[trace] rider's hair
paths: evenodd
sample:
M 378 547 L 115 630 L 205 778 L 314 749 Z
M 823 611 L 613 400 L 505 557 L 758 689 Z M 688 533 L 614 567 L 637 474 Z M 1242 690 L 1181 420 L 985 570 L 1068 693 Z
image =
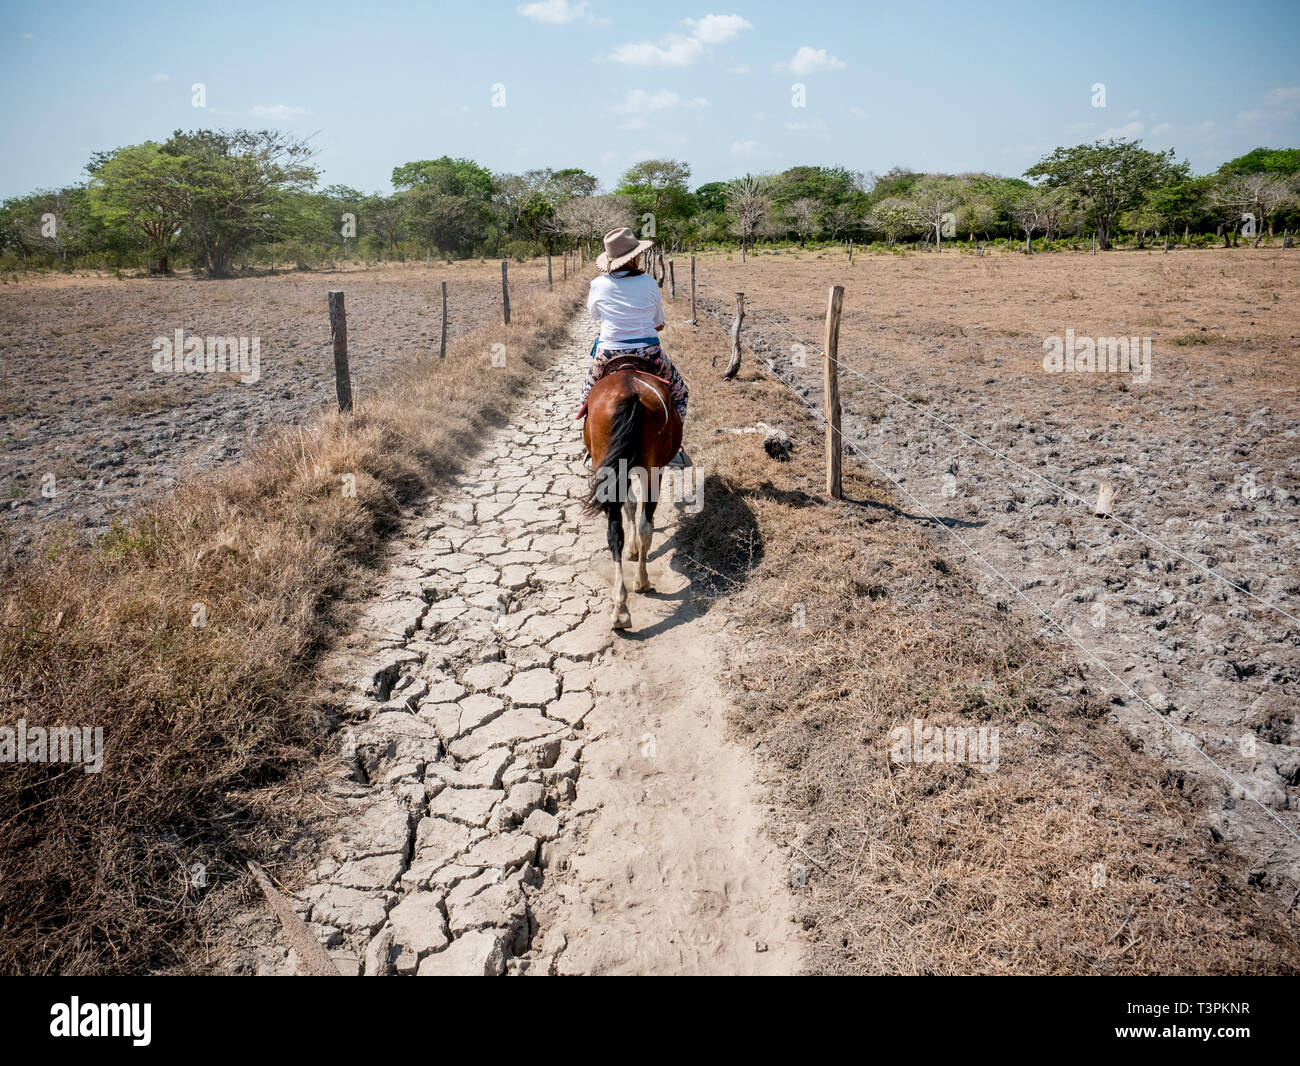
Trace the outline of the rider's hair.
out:
M 639 255 L 628 263 L 618 268 L 618 271 L 611 271 L 611 273 L 624 273 L 628 276 L 639 276 L 644 273 L 640 268 L 640 257 Z

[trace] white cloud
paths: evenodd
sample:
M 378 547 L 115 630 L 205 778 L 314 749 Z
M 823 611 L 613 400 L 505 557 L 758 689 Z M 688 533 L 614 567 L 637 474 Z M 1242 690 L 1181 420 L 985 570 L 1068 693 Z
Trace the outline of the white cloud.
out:
M 281 104 L 271 105 L 259 105 L 254 106 L 250 113 L 255 116 L 271 118 L 279 120 L 286 120 L 311 113 L 306 108 Z
M 697 39 L 676 35 L 669 38 L 661 45 L 648 42 L 633 43 L 621 45 L 615 50 L 614 59 L 619 62 L 637 66 L 679 66 L 688 65 L 700 57 L 704 50 L 703 44 Z
M 601 164 L 607 166 L 613 163 L 618 157 L 618 153 L 611 150 L 602 154 L 600 158 Z
M 843 61 L 829 53 L 824 49 L 816 49 L 806 45 L 800 47 L 789 61 L 779 64 L 780 69 L 785 69 L 796 75 L 805 75 L 830 70 L 844 69 L 845 65 Z
M 731 146 L 730 153 L 736 155 L 751 156 L 759 149 L 759 142 L 752 140 L 734 141 Z
M 1153 137 L 1159 137 L 1173 132 L 1173 126 L 1168 123 L 1160 123 L 1149 130 L 1149 135 Z
M 35 34 L 31 33 L 24 33 L 23 36 L 24 39 L 29 40 L 34 39 Z
M 556 25 L 564 25 L 581 19 L 595 25 L 605 25 L 607 20 L 598 19 L 592 14 L 588 0 L 578 0 L 574 2 L 567 0 L 539 0 L 536 2 L 519 5 L 516 9 L 519 14 L 536 21 Z
M 693 63 L 705 54 L 706 46 L 725 43 L 734 39 L 742 30 L 752 28 L 750 22 L 738 15 L 709 15 L 696 19 L 686 19 L 682 22 L 692 31 L 685 35 L 678 33 L 670 34 L 658 43 L 645 41 L 620 45 L 615 50 L 613 57 L 617 62 L 639 66 L 683 66 Z
M 1277 123 L 1286 123 L 1295 119 L 1300 109 L 1300 87 L 1280 87 L 1272 90 L 1264 97 L 1264 107 L 1247 109 L 1236 116 L 1235 125 L 1240 126 L 1261 126 Z
M 616 113 L 643 114 L 650 112 L 680 108 L 697 108 L 707 106 L 707 100 L 701 97 L 686 99 L 674 91 L 667 89 L 660 89 L 650 93 L 643 89 L 634 89 L 629 91 L 623 102 L 612 108 Z
M 648 120 L 641 116 L 635 116 L 618 125 L 620 129 L 626 131 L 631 131 L 642 130 L 648 128 L 649 124 Z
M 1105 140 L 1115 138 L 1115 139 L 1134 138 L 1142 136 L 1145 130 L 1144 124 L 1137 121 L 1131 121 L 1119 127 L 1113 127 L 1102 132 L 1099 139 Z
M 853 106 L 849 108 L 849 114 L 856 119 L 861 120 L 866 120 L 869 116 L 867 112 L 862 108 L 857 106 Z
M 752 28 L 752 24 L 742 16 L 734 14 L 728 15 L 709 14 L 698 20 L 687 18 L 682 23 L 692 28 L 694 37 L 706 44 L 721 44 L 733 40 L 741 31 Z
M 171 76 L 165 73 L 158 72 L 150 75 L 149 80 L 155 83 L 167 83 L 171 81 Z
M 726 73 L 734 75 L 743 75 L 749 73 L 751 68 L 747 64 L 741 63 L 726 68 Z

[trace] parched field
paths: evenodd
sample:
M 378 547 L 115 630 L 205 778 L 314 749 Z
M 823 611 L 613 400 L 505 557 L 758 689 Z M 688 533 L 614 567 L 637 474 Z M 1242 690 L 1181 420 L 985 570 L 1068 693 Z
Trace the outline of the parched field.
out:
M 960 558 L 991 600 L 1041 620 L 1044 632 L 1087 667 L 1088 685 L 1145 750 L 1166 761 L 1180 786 L 1208 809 L 1213 833 L 1239 846 L 1255 866 L 1255 879 L 1293 897 L 1300 863 L 1300 699 L 1300 396 L 1300 257 L 1293 252 L 1244 249 L 1221 251 L 976 256 L 956 253 L 860 256 L 852 267 L 841 253 L 700 257 L 699 290 L 710 311 L 729 325 L 735 289 L 746 292 L 745 341 L 820 406 L 824 317 L 830 284 L 846 286 L 840 348 L 844 438 L 860 450 L 844 462 L 894 489 L 906 515 L 929 525 L 936 543 Z M 1045 371 L 1045 342 L 1074 340 L 1128 337 L 1151 345 L 1150 372 Z M 1092 504 L 1103 481 L 1116 487 L 1115 521 L 1094 517 Z M 821 449 L 820 437 L 796 441 L 800 448 Z M 933 526 L 935 517 L 967 546 Z
M 107 276 L 59 276 L 17 280 L 0 288 L 0 527 L 20 552 L 37 532 L 68 523 L 74 530 L 102 533 L 136 501 L 173 486 L 181 476 L 237 461 L 270 429 L 300 424 L 336 399 L 326 291 L 345 291 L 353 394 L 364 396 L 388 372 L 414 359 L 437 357 L 441 319 L 440 281 L 448 281 L 449 342 L 501 314 L 500 266 L 496 260 L 357 268 L 208 281 L 193 278 L 119 279 Z M 258 340 L 257 374 L 154 372 L 154 338 L 173 340 L 178 329 L 187 337 L 235 337 Z M 511 297 L 544 289 L 547 265 L 543 260 L 511 264 Z

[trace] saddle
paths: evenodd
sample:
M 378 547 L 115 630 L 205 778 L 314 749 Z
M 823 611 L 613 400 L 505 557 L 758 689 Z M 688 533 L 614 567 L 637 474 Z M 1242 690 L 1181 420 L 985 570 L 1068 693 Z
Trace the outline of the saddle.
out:
M 667 379 L 655 373 L 653 369 L 653 363 L 645 357 L 633 354 L 617 356 L 607 362 L 605 376 L 624 371 L 632 371 L 645 374 L 667 383 Z
M 620 372 L 634 372 L 653 378 L 666 384 L 671 384 L 667 379 L 654 372 L 653 363 L 645 357 L 632 354 L 615 357 L 606 363 L 606 369 L 602 379 Z M 585 401 L 573 420 L 583 419 L 588 409 Z

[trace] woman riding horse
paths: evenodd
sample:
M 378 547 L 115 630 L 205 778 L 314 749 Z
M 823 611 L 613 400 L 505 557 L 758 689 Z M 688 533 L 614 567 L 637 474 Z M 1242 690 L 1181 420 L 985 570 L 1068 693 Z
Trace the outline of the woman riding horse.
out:
M 637 258 L 654 244 L 636 240 L 630 229 L 620 228 L 605 235 L 605 251 L 596 261 L 603 274 L 592 281 L 587 305 L 592 318 L 601 321 L 600 335 L 593 347 L 592 362 L 581 395 L 587 416 L 582 435 L 594 465 L 589 506 L 605 513 L 608 523 L 608 543 L 615 564 L 612 629 L 626 629 L 630 624 L 622 566 L 624 542 L 623 518 L 628 517 L 639 562 L 635 590 L 642 593 L 650 588 L 646 570 L 661 472 L 667 466 L 689 464 L 680 446 L 688 393 L 680 374 L 662 352 L 655 333 L 665 328 L 663 305 L 656 281 L 637 269 Z

